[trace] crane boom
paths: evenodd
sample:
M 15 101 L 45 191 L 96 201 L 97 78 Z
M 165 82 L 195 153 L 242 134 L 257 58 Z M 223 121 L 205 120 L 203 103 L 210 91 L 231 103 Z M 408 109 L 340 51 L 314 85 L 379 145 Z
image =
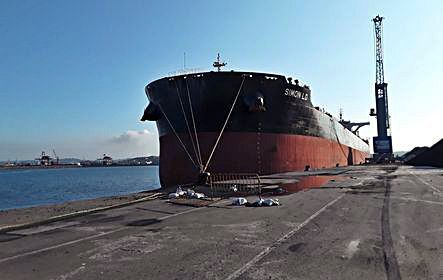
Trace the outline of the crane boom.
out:
M 382 43 L 383 29 L 382 23 L 383 17 L 378 16 L 373 19 L 374 23 L 375 33 L 375 45 L 376 67 L 376 84 L 383 84 L 384 82 L 384 75 L 383 54 L 383 47 Z

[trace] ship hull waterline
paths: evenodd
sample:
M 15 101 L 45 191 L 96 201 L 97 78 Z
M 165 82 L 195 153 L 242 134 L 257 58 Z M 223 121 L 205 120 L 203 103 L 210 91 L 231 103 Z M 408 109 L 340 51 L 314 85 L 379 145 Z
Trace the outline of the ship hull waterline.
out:
M 310 136 L 286 134 L 233 132 L 227 132 L 222 135 L 220 142 L 215 151 L 207 170 L 210 173 L 255 173 L 263 175 L 294 171 L 303 171 L 308 166 L 312 169 L 320 169 L 364 163 L 368 154 L 328 139 Z M 159 171 L 161 185 L 164 187 L 195 183 L 199 175 L 199 171 L 189 158 L 175 135 L 160 136 L 160 167 Z M 207 162 L 210 151 L 216 141 L 218 133 L 208 133 L 197 133 L 201 147 L 203 163 Z M 192 145 L 188 134 L 178 135 L 187 147 Z M 196 157 L 190 152 L 192 159 L 197 162 Z

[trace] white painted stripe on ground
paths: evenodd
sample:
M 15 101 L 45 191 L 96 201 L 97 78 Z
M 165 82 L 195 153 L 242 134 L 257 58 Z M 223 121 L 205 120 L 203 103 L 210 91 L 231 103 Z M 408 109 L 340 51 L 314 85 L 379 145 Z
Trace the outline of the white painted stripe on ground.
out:
M 328 203 L 320 209 L 310 216 L 310 217 L 290 231 L 274 242 L 273 244 L 266 248 L 239 269 L 234 272 L 228 276 L 225 280 L 232 280 L 237 278 L 241 276 L 245 272 L 253 266 L 267 255 L 279 245 L 285 241 L 290 238 L 310 222 L 318 216 L 328 208 L 344 197 L 345 194 L 343 194 Z
M 414 176 L 423 183 L 432 189 L 436 192 L 439 193 L 441 193 L 441 190 L 429 183 L 424 180 L 415 174 L 409 171 L 408 171 L 410 174 Z
M 13 256 L 0 259 L 0 263 L 2 263 L 20 258 L 37 254 L 55 249 L 85 241 L 104 236 L 122 231 L 130 227 L 121 227 L 116 229 L 109 231 L 78 239 L 55 245 L 40 249 L 20 254 Z M 205 208 L 206 207 L 200 207 L 196 208 L 189 209 L 185 211 L 165 216 L 158 218 L 159 220 L 163 220 L 192 212 Z M 215 205 L 221 202 L 219 202 L 214 204 Z
M 89 209 L 82 210 L 65 214 L 55 216 L 47 218 L 43 220 L 26 223 L 23 224 L 7 225 L 0 227 L 0 233 L 8 233 L 13 231 L 35 227 L 53 223 L 62 221 L 68 219 L 76 218 L 90 214 L 114 209 L 132 205 L 137 203 L 149 201 L 154 199 L 158 197 L 162 193 L 154 193 L 154 194 L 138 199 L 131 201 L 118 204 L 101 207 Z
M 15 234 L 26 235 L 30 235 L 34 234 L 41 233 L 57 229 L 60 229 L 73 226 L 80 224 L 80 223 L 81 222 L 77 221 L 65 222 L 61 221 L 54 224 L 45 225 L 19 230 L 11 231 L 7 233 Z
M 111 231 L 105 232 L 104 232 L 90 236 L 78 239 L 63 243 L 48 247 L 20 254 L 13 256 L 0 259 L 0 263 L 1 263 L 16 259 L 23 257 L 32 255 L 48 251 L 62 247 L 78 243 L 84 241 L 107 235 L 121 231 L 125 229 L 126 228 L 119 228 Z
M 443 205 L 443 202 L 433 201 L 428 200 L 424 200 L 412 198 L 399 197 L 395 197 L 391 196 L 390 199 L 395 199 L 408 201 L 419 202 L 428 203 L 430 204 Z

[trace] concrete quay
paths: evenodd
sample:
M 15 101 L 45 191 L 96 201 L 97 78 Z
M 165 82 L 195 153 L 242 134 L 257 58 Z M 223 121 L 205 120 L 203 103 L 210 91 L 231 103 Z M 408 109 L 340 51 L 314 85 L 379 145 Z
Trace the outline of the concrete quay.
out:
M 291 194 L 277 196 L 283 205 L 272 207 L 249 207 L 231 206 L 229 200 L 221 200 L 203 208 L 172 204 L 162 198 L 42 225 L 0 234 L 0 279 L 256 279 L 443 279 L 443 169 L 388 165 L 384 166 L 357 166 L 341 169 L 337 178 L 319 187 L 305 189 Z M 267 180 L 279 180 L 278 174 Z M 287 173 L 279 178 L 298 175 Z

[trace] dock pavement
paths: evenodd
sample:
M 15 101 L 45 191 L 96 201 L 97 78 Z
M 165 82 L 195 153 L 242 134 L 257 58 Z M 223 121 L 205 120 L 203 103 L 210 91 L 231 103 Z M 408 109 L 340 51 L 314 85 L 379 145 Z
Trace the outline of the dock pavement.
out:
M 387 165 L 383 166 L 354 166 L 340 172 L 341 180 L 332 180 L 319 187 L 305 189 L 294 193 L 277 196 L 282 205 L 270 207 L 254 207 L 232 206 L 229 199 L 220 200 L 203 207 L 195 207 L 169 203 L 167 199 L 156 199 L 40 225 L 0 233 L 0 279 L 10 280 L 23 279 L 227 279 L 443 279 L 443 169 Z M 257 198 L 252 196 L 247 199 L 252 201 Z

